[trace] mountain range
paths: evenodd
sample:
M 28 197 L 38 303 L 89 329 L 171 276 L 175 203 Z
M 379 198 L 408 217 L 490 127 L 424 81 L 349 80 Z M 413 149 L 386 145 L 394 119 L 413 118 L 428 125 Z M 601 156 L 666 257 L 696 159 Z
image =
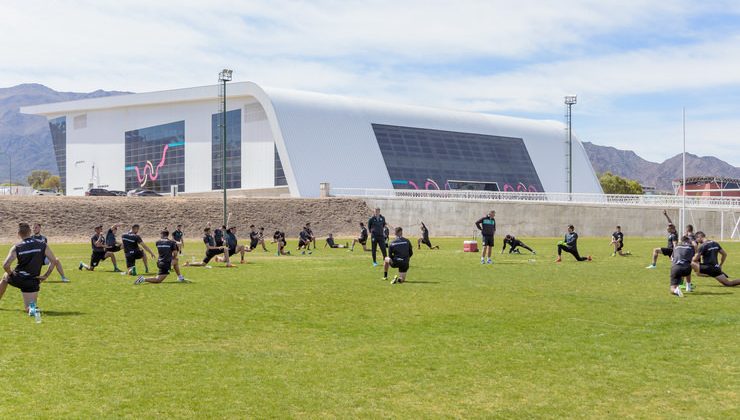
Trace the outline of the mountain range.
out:
M 22 114 L 18 110 L 23 106 L 127 94 L 131 92 L 97 90 L 89 93 L 67 92 L 59 92 L 40 84 L 23 84 L 7 88 L 0 88 L 0 151 L 6 155 L 0 154 L 0 183 L 7 182 L 9 177 L 8 156 L 12 158 L 12 181 L 24 183 L 31 171 L 36 169 L 47 170 L 54 174 L 58 174 L 49 127 L 46 117 Z M 647 161 L 631 151 L 585 142 L 583 144 L 596 173 L 609 171 L 614 174 L 636 180 L 645 186 L 651 186 L 662 191 L 672 191 L 671 181 L 681 176 L 681 155 L 679 154 L 661 163 Z M 740 178 L 740 169 L 712 156 L 701 157 L 687 153 L 687 176 L 707 175 Z

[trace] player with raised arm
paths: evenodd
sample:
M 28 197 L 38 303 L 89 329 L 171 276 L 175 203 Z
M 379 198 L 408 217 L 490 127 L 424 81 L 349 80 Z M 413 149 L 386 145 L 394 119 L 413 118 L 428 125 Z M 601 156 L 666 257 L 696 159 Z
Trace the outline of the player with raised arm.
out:
M 624 236 L 621 230 L 621 226 L 617 225 L 616 227 L 616 231 L 612 233 L 612 236 L 610 244 L 613 248 L 613 253 L 610 255 L 613 257 L 617 255 L 617 254 L 621 256 L 627 256 L 632 254 L 629 251 L 623 252 L 624 244 Z
M 48 244 L 48 240 L 41 232 L 41 224 L 37 223 L 33 225 L 33 235 L 30 237 L 36 240 Z M 65 275 L 62 266 L 61 262 L 58 258 L 54 267 L 60 275 L 62 282 L 66 283 L 70 281 Z M 44 265 L 50 264 L 50 261 L 47 259 L 44 260 Z
M 117 266 L 117 262 L 115 254 L 122 250 L 122 245 L 117 239 L 117 230 L 119 226 L 122 226 L 122 224 L 118 223 L 111 226 L 106 233 L 105 238 L 105 249 L 107 254 L 111 259 L 114 266 L 114 272 L 121 272 Z
M 691 280 L 691 274 L 692 270 L 691 263 L 695 254 L 695 250 L 690 240 L 687 236 L 683 236 L 680 243 L 674 247 L 671 257 L 672 263 L 670 275 L 670 289 L 671 293 L 679 297 L 683 297 L 680 287 L 683 278 L 687 285 L 687 291 L 692 291 Z
M 422 236 L 422 237 L 418 239 L 417 243 L 418 247 L 418 249 L 421 249 L 421 245 L 422 243 L 428 246 L 429 249 L 439 249 L 439 246 L 432 246 L 429 236 L 429 231 L 428 229 L 423 222 L 420 222 L 420 228 Z
M 706 238 L 704 232 L 698 231 L 695 238 L 699 245 L 697 253 L 693 257 L 691 266 L 693 270 L 698 276 L 705 277 L 713 277 L 721 284 L 728 287 L 732 287 L 740 285 L 740 279 L 730 280 L 728 275 L 723 272 L 723 266 L 727 258 L 727 252 L 715 241 Z M 717 254 L 722 258 L 718 260 Z
M 363 251 L 369 251 L 369 250 L 366 246 L 367 241 L 368 237 L 368 231 L 366 227 L 365 228 L 364 223 L 360 222 L 359 224 L 361 231 L 359 237 L 353 240 L 350 250 L 351 251 L 355 250 L 354 249 L 355 243 L 359 243 L 362 245 Z
M 503 241 L 503 246 L 501 254 L 503 254 L 507 246 L 510 246 L 509 254 L 513 253 L 520 254 L 518 247 L 526 249 L 532 253 L 532 254 L 536 255 L 536 252 L 531 248 L 518 239 L 513 235 L 507 234 Z
M 140 226 L 137 224 L 133 224 L 129 232 L 122 235 L 122 241 L 126 263 L 127 271 L 123 274 L 137 275 L 136 268 L 136 259 L 142 259 L 145 269 L 145 273 L 149 272 L 147 255 L 140 249 L 140 245 L 154 259 L 154 254 L 150 248 L 145 244 L 139 234 Z
M 46 243 L 31 238 L 31 227 L 26 223 L 19 223 L 17 234 L 21 241 L 11 248 L 3 264 L 4 274 L 0 282 L 0 299 L 4 295 L 8 284 L 19 289 L 22 294 L 25 310 L 31 316 L 35 316 L 37 321 L 40 322 L 40 311 L 37 305 L 40 283 L 46 280 L 56 266 L 56 259 L 51 249 Z M 46 258 L 49 262 L 49 266 L 42 276 L 41 271 Z M 16 268 L 12 269 L 11 264 L 17 260 Z
M 395 238 L 389 246 L 389 254 L 384 260 L 384 275 L 383 280 L 387 280 L 389 267 L 398 269 L 398 274 L 392 279 L 391 284 L 401 283 L 405 282 L 407 273 L 409 267 L 410 259 L 413 255 L 413 248 L 411 242 L 407 239 L 403 237 L 403 231 L 401 227 L 394 228 Z
M 160 232 L 160 239 L 155 243 L 158 251 L 158 257 L 157 261 L 158 273 L 156 277 L 149 277 L 139 276 L 134 283 L 136 286 L 145 282 L 156 284 L 163 282 L 168 276 L 170 271 L 173 267 L 178 277 L 178 281 L 182 283 L 186 281 L 179 268 L 178 263 L 179 244 L 175 241 L 169 239 L 169 233 L 166 229 Z
M 496 230 L 495 210 L 491 210 L 488 214 L 477 221 L 475 223 L 476 228 L 481 231 L 482 241 L 481 264 L 493 264 L 493 260 L 491 258 L 492 249 L 494 245 L 494 237 Z
M 558 242 L 558 256 L 555 262 L 559 264 L 562 260 L 561 255 L 562 251 L 572 254 L 575 259 L 580 262 L 585 261 L 592 261 L 592 257 L 590 255 L 586 257 L 581 257 L 578 251 L 577 245 L 578 235 L 575 230 L 573 225 L 569 225 L 568 229 L 563 241 Z
M 99 225 L 94 228 L 94 234 L 90 239 L 92 251 L 90 263 L 89 265 L 82 262 L 79 263 L 78 269 L 82 270 L 83 268 L 89 271 L 93 271 L 98 266 L 100 262 L 110 257 L 114 267 L 114 272 L 122 272 L 117 267 L 114 254 L 111 252 L 106 251 L 105 244 L 105 237 L 102 233 L 103 225 Z
M 240 254 L 240 263 L 243 264 L 245 263 L 244 256 L 246 250 L 244 246 L 238 244 L 238 240 L 236 236 L 236 232 L 237 228 L 235 226 L 231 226 L 226 232 L 224 236 L 224 240 L 225 244 L 228 248 L 228 257 L 231 257 L 236 254 Z M 216 260 L 220 262 L 225 262 L 226 256 L 225 254 L 223 257 L 216 257 Z
M 373 264 L 373 268 L 378 266 L 376 257 L 377 253 L 377 249 L 379 246 L 383 257 L 385 259 L 387 255 L 385 235 L 386 223 L 386 219 L 380 212 L 380 208 L 376 208 L 373 215 L 368 219 L 367 227 L 371 236 L 371 248 Z
M 649 269 L 653 269 L 656 267 L 658 256 L 661 254 L 670 258 L 673 252 L 674 247 L 678 244 L 678 238 L 677 231 L 669 216 L 668 217 L 666 209 L 665 211 L 664 209 L 663 214 L 668 221 L 667 230 L 668 233 L 667 238 L 667 247 L 656 248 L 653 250 L 652 259 L 652 263 L 645 268 Z
M 206 249 L 205 248 L 206 253 L 204 259 L 199 262 L 185 262 L 184 266 L 188 266 L 199 267 L 203 266 L 211 268 L 207 265 L 216 255 L 224 254 L 227 247 L 224 245 L 217 246 L 214 237 L 211 233 L 211 228 L 207 226 L 203 231 L 204 233 L 203 239 Z M 228 252 L 225 253 L 226 257 L 225 259 L 226 267 L 233 267 L 228 258 Z

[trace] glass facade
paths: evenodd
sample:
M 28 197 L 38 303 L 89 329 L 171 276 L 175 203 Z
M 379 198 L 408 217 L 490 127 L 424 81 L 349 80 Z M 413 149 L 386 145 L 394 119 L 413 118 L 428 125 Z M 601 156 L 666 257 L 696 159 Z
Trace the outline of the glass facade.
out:
M 408 127 L 372 124 L 376 138 L 394 187 L 398 189 L 447 189 L 462 188 L 510 191 L 543 191 L 542 185 L 522 139 L 516 138 Z
M 287 181 L 276 145 L 274 148 L 274 186 L 288 186 Z
M 185 174 L 184 157 L 184 148 L 185 142 L 184 131 L 185 125 L 184 120 L 125 132 L 125 180 L 126 190 L 138 188 L 143 188 L 162 193 L 170 193 L 172 185 L 177 185 L 180 192 L 185 192 L 184 183 Z
M 66 117 L 60 117 L 55 119 L 49 120 L 49 124 L 56 160 L 58 172 L 61 180 L 61 189 L 66 192 L 66 143 Z
M 226 116 L 226 126 L 227 130 L 226 137 L 226 188 L 241 188 L 241 109 L 227 111 Z M 212 190 L 222 189 L 223 147 L 221 139 L 222 131 L 222 113 L 212 114 Z

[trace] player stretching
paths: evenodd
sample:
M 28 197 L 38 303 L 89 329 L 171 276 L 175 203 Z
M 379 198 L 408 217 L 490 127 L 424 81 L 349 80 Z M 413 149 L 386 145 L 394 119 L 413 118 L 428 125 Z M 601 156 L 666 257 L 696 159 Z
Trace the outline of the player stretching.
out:
M 670 275 L 670 287 L 671 293 L 679 297 L 683 297 L 680 287 L 682 279 L 685 279 L 686 285 L 686 291 L 689 292 L 693 290 L 691 283 L 691 274 L 692 270 L 691 263 L 695 254 L 694 248 L 687 236 L 681 237 L 681 243 L 676 245 L 673 250 L 671 258 L 672 264 Z
M 617 255 L 617 254 L 621 256 L 627 256 L 632 254 L 628 251 L 624 252 L 622 251 L 624 246 L 623 239 L 624 241 L 624 236 L 621 230 L 621 226 L 618 225 L 615 232 L 613 232 L 611 242 L 610 244 L 613 246 L 614 252 L 610 255 L 613 257 Z
M 389 255 L 384 260 L 384 275 L 383 280 L 387 280 L 389 267 L 396 268 L 398 269 L 398 274 L 392 279 L 391 284 L 402 283 L 406 280 L 406 274 L 409 268 L 410 259 L 413 254 L 412 245 L 410 241 L 402 236 L 403 235 L 403 231 L 401 227 L 396 227 L 394 231 L 396 237 L 389 246 Z
M 40 312 L 37 306 L 37 301 L 41 282 L 45 281 L 51 273 L 56 265 L 56 259 L 53 253 L 46 243 L 31 238 L 31 227 L 26 223 L 20 223 L 18 229 L 18 236 L 22 240 L 11 248 L 3 266 L 5 272 L 0 282 L 0 299 L 4 294 L 8 284 L 21 290 L 25 308 L 30 316 L 35 316 L 40 323 Z M 40 275 L 45 257 L 50 263 L 45 275 Z M 15 269 L 11 269 L 11 265 L 14 260 L 18 260 Z
M 176 230 L 172 232 L 172 238 L 178 245 L 178 255 L 180 256 L 184 256 L 184 233 L 182 230 L 182 226 L 183 225 L 179 224 L 176 226 Z
M 509 253 L 515 253 L 520 254 L 520 251 L 516 248 L 520 247 L 526 249 L 532 253 L 532 254 L 536 255 L 536 252 L 514 236 L 507 234 L 503 241 L 503 246 L 501 254 L 503 254 L 508 244 L 510 247 Z
M 332 233 L 329 233 L 327 239 L 326 237 L 325 249 L 328 245 L 331 248 L 346 248 L 350 245 L 347 243 L 343 245 L 341 244 L 336 244 L 334 240 L 333 235 Z
M 44 243 L 44 244 L 48 244 L 48 240 L 45 236 L 41 234 L 41 224 L 35 223 L 33 229 L 33 234 L 31 238 Z M 61 260 L 57 259 L 55 267 L 61 277 L 61 281 L 66 283 L 70 281 L 65 275 L 61 264 Z M 44 260 L 44 265 L 50 264 L 50 261 L 47 259 Z
M 243 245 L 238 245 L 238 240 L 236 236 L 236 227 L 233 226 L 227 230 L 223 240 L 228 248 L 228 258 L 236 254 L 240 254 L 240 263 L 245 264 L 244 255 L 246 251 Z M 216 261 L 222 262 L 226 262 L 226 254 L 222 257 L 216 257 Z
M 702 231 L 696 232 L 696 240 L 699 245 L 698 250 L 692 261 L 692 269 L 698 276 L 705 277 L 712 277 L 725 286 L 732 287 L 740 285 L 740 279 L 730 280 L 728 275 L 721 270 L 727 258 L 727 252 L 715 241 L 708 239 Z M 717 254 L 721 255 L 721 259 L 718 261 Z
M 277 229 L 274 234 L 272 243 L 276 243 L 278 248 L 276 256 L 286 255 L 290 255 L 290 251 L 285 251 L 285 247 L 287 246 L 287 241 L 285 235 L 285 233 Z
M 138 224 L 134 224 L 129 232 L 121 236 L 122 240 L 127 269 L 124 274 L 137 275 L 136 268 L 136 259 L 142 259 L 145 269 L 145 273 L 149 273 L 148 262 L 147 255 L 138 247 L 141 246 L 147 251 L 152 258 L 154 258 L 154 254 L 148 246 L 143 242 L 142 238 L 138 234 L 140 227 Z
M 115 254 L 116 253 L 122 250 L 122 244 L 117 241 L 117 230 L 119 226 L 122 226 L 122 224 L 115 224 L 110 227 L 106 233 L 105 238 L 105 250 L 109 255 L 114 266 L 114 272 L 120 272 L 117 266 Z
M 667 229 L 668 234 L 667 237 L 667 247 L 657 248 L 653 249 L 652 262 L 650 265 L 645 268 L 649 269 L 653 269 L 656 267 L 658 255 L 661 254 L 670 258 L 673 252 L 674 248 L 677 244 L 678 240 L 677 232 L 674 224 L 670 222 L 670 218 L 667 216 L 667 212 L 664 210 L 663 214 L 665 215 L 669 222 Z
M 482 243 L 481 264 L 493 264 L 493 260 L 491 258 L 492 249 L 494 244 L 494 237 L 496 229 L 495 212 L 492 210 L 485 216 L 475 222 L 475 226 L 481 231 L 482 239 Z
M 105 237 L 102 233 L 102 224 L 94 228 L 95 233 L 91 238 L 91 244 L 92 252 L 89 266 L 83 262 L 80 262 L 78 268 L 80 270 L 85 269 L 92 272 L 98 266 L 100 262 L 110 257 L 114 267 L 114 272 L 122 272 L 117 267 L 114 253 L 106 251 L 105 244 Z
M 385 259 L 387 255 L 386 244 L 384 232 L 386 225 L 386 220 L 380 213 L 380 208 L 376 208 L 373 216 L 369 218 L 367 226 L 371 236 L 371 248 L 373 264 L 373 268 L 378 266 L 376 258 L 377 250 L 379 246 L 383 257 Z
M 355 243 L 359 243 L 362 245 L 363 251 L 369 251 L 369 249 L 367 249 L 366 244 L 368 237 L 368 231 L 366 227 L 365 228 L 364 223 L 361 222 L 359 223 L 361 230 L 359 238 L 353 239 L 352 245 L 350 249 L 350 252 L 354 250 Z
M 439 246 L 432 246 L 432 245 L 429 238 L 429 231 L 428 229 L 423 222 L 421 222 L 420 229 L 422 234 L 422 238 L 419 238 L 417 242 L 418 248 L 419 250 L 420 248 L 422 243 L 428 246 L 429 249 L 439 249 Z
M 577 261 L 590 261 L 593 259 L 590 255 L 586 257 L 580 257 L 577 247 L 578 234 L 575 232 L 573 224 L 568 226 L 568 231 L 563 240 L 558 243 L 558 256 L 555 262 L 559 263 L 562 261 L 561 256 L 562 251 L 572 254 Z
M 302 250 L 301 255 L 305 255 L 307 249 L 310 255 L 313 251 L 310 251 L 311 237 L 310 230 L 306 225 L 299 234 L 298 246 L 297 250 Z
M 203 233 L 204 231 L 203 241 L 206 247 L 206 254 L 204 258 L 201 262 L 186 262 L 183 266 L 190 266 L 199 267 L 204 266 L 211 268 L 207 265 L 215 256 L 225 253 L 226 246 L 222 245 L 218 246 L 215 241 L 214 237 L 211 233 L 210 227 L 205 227 Z M 226 267 L 233 267 L 228 258 L 228 252 L 226 252 L 225 259 Z
M 134 283 L 136 286 L 145 282 L 152 283 L 162 283 L 167 277 L 174 264 L 174 269 L 178 277 L 178 282 L 187 282 L 181 273 L 177 261 L 179 244 L 173 240 L 169 240 L 169 233 L 166 229 L 160 232 L 161 236 L 159 240 L 155 243 L 158 250 L 158 257 L 157 261 L 158 275 L 154 277 L 145 278 L 144 276 L 139 276 Z
M 311 228 L 311 223 L 309 222 L 307 222 L 305 226 L 305 228 L 309 237 L 312 243 L 314 251 L 316 248 L 316 239 L 314 234 Z

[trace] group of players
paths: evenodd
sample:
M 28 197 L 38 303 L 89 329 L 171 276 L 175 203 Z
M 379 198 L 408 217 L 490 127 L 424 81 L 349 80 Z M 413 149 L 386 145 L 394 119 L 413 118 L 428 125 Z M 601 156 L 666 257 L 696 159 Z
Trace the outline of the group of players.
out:
M 103 261 L 110 258 L 115 272 L 137 276 L 136 261 L 141 259 L 146 273 L 149 273 L 149 258 L 156 258 L 157 275 L 148 277 L 139 274 L 134 284 L 163 282 L 173 269 L 179 282 L 187 282 L 180 270 L 179 260 L 185 248 L 182 224 L 171 233 L 166 228 L 160 231 L 160 238 L 156 241 L 157 255 L 145 244 L 140 235 L 140 226 L 135 224 L 118 240 L 117 231 L 123 224 L 114 224 L 103 235 L 103 225 L 96 226 L 90 240 L 92 251 L 89 265 L 80 261 L 78 268 L 93 271 Z M 683 296 L 680 286 L 683 282 L 686 292 L 695 290 L 691 280 L 692 271 L 698 275 L 712 277 L 725 286 L 740 286 L 740 279 L 731 281 L 721 269 L 728 255 L 717 242 L 709 239 L 701 231 L 694 233 L 693 225 L 687 225 L 685 234 L 679 239 L 676 227 L 664 210 L 668 225 L 668 246 L 654 249 L 652 263 L 646 268 L 655 268 L 660 254 L 671 257 L 670 291 L 677 296 Z M 11 248 L 3 266 L 5 273 L 0 282 L 0 299 L 9 284 L 20 289 L 29 315 L 38 315 L 37 300 L 40 285 L 54 270 L 58 271 L 63 282 L 68 282 L 61 263 L 54 255 L 45 236 L 41 235 L 41 224 L 34 224 L 33 229 L 26 223 L 19 223 L 18 235 L 21 241 Z M 391 284 L 405 282 L 413 251 L 412 243 L 403 236 L 403 228 L 394 228 L 395 237 L 390 241 L 390 227 L 377 207 L 366 225 L 360 222 L 360 234 L 352 243 L 336 244 L 332 232 L 327 235 L 325 247 L 354 249 L 356 243 L 360 244 L 365 252 L 370 250 L 374 267 L 378 267 L 377 250 L 382 252 L 384 270 L 383 280 L 387 280 L 390 267 L 398 269 L 398 274 L 391 279 Z M 211 260 L 225 263 L 225 267 L 234 267 L 230 258 L 239 253 L 241 263 L 245 263 L 245 253 L 261 248 L 267 252 L 263 227 L 250 226 L 250 245 L 238 245 L 237 228 L 224 225 L 212 231 L 210 223 L 203 230 L 203 242 L 205 246 L 205 257 L 200 261 L 185 261 L 184 266 L 208 266 Z M 496 230 L 495 210 L 474 223 L 482 238 L 481 264 L 494 264 L 491 256 Z M 562 261 L 562 252 L 570 253 L 578 261 L 592 261 L 592 256 L 580 256 L 577 244 L 578 236 L 573 225 L 569 225 L 563 240 L 557 243 L 557 264 Z M 316 248 L 316 238 L 310 226 L 307 222 L 299 234 L 298 249 L 303 254 Z M 624 251 L 624 235 L 618 225 L 611 239 L 612 255 L 628 256 L 630 251 Z M 519 253 L 519 247 L 536 254 L 534 250 L 512 235 L 506 235 L 503 242 L 502 255 L 508 245 L 511 253 Z M 276 230 L 271 241 L 277 245 L 277 255 L 290 255 L 284 231 Z M 440 249 L 431 243 L 428 229 L 422 221 L 420 227 L 421 236 L 417 242 L 418 249 L 423 243 L 430 249 Z M 126 271 L 119 269 L 115 255 L 122 250 L 126 263 Z M 41 276 L 43 265 L 48 265 L 47 271 Z M 369 238 L 372 248 L 365 247 Z M 12 263 L 17 260 L 16 268 L 11 268 Z

